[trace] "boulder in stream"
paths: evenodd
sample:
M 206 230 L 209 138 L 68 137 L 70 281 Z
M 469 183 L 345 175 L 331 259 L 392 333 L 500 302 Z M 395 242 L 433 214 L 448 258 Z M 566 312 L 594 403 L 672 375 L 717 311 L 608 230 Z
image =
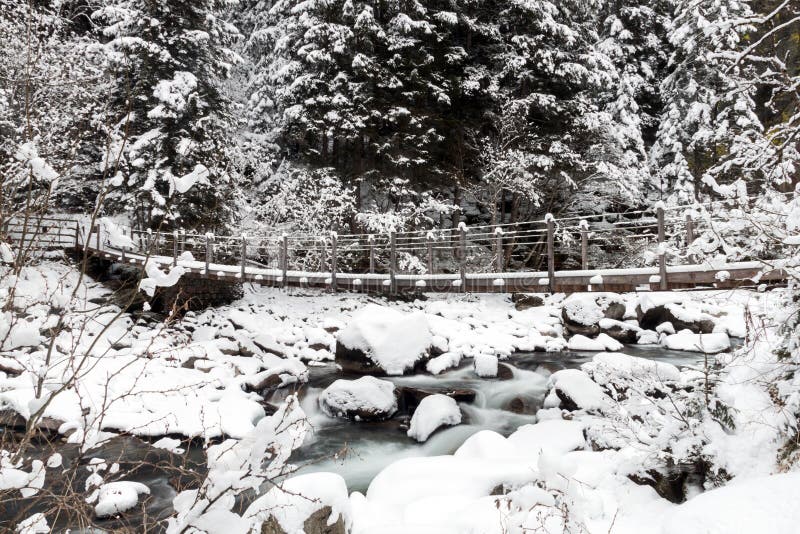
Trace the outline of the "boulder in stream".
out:
M 411 372 L 422 364 L 430 357 L 434 340 L 424 312 L 405 313 L 386 307 L 373 304 L 369 304 L 353 316 L 347 326 L 336 333 L 336 363 L 340 365 L 343 371 L 361 374 L 392 375 L 400 375 Z
M 406 435 L 420 442 L 427 441 L 431 434 L 443 426 L 450 426 L 460 424 L 462 420 L 462 415 L 457 403 L 453 398 L 440 394 L 435 394 L 424 398 L 420 403 L 411 420 L 410 427 Z
M 599 334 L 603 329 L 600 324 L 601 320 L 608 319 L 620 321 L 624 318 L 626 307 L 622 298 L 614 293 L 574 293 L 565 299 L 562 306 L 562 318 L 566 331 L 571 335 L 582 335 L 588 337 L 593 337 Z
M 398 409 L 395 387 L 392 382 L 369 376 L 365 376 L 355 380 L 338 379 L 322 392 L 318 400 L 320 407 L 325 414 L 331 417 L 346 418 L 361 421 L 381 421 L 390 418 Z

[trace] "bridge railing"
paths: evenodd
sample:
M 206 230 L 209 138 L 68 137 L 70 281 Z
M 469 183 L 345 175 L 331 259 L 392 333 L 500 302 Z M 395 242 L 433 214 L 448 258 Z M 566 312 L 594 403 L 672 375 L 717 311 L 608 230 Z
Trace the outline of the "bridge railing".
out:
M 715 232 L 736 231 L 758 222 L 758 214 L 773 216 L 769 209 L 783 209 L 766 205 L 743 209 L 739 221 L 735 205 L 726 207 L 725 224 L 717 225 L 711 216 L 715 203 L 704 206 L 700 217 L 693 206 L 659 207 L 655 209 L 560 218 L 467 227 L 463 223 L 453 228 L 367 234 L 294 234 L 216 235 L 177 231 L 161 232 L 122 229 L 132 246 L 115 245 L 102 222 L 90 231 L 77 222 L 55 217 L 41 217 L 27 221 L 10 219 L 5 224 L 4 235 L 40 249 L 82 246 L 101 251 L 156 256 L 162 261 L 195 259 L 194 267 L 210 275 L 212 267 L 230 275 L 237 272 L 244 278 L 248 271 L 268 275 L 274 280 L 301 279 L 312 276 L 335 288 L 338 280 L 348 280 L 350 285 L 370 280 L 395 289 L 398 285 L 424 287 L 428 284 L 438 284 L 437 290 L 464 290 L 469 280 L 501 285 L 515 273 L 526 274 L 553 289 L 555 282 L 554 270 L 576 272 L 589 270 L 655 266 L 658 271 L 650 282 L 666 286 L 666 265 L 692 264 L 702 255 L 700 234 L 713 251 Z M 765 239 L 762 254 L 779 258 L 781 251 L 780 239 Z M 758 228 L 762 235 L 770 228 Z

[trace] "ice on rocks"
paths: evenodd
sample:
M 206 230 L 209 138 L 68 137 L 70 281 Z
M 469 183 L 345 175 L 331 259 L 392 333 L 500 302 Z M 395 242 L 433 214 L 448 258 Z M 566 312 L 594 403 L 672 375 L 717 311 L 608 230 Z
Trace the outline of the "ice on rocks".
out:
M 407 435 L 420 442 L 426 441 L 432 433 L 442 426 L 451 426 L 461 423 L 462 417 L 461 411 L 458 405 L 454 399 L 448 396 L 441 394 L 435 394 L 424 397 L 414 412 Z

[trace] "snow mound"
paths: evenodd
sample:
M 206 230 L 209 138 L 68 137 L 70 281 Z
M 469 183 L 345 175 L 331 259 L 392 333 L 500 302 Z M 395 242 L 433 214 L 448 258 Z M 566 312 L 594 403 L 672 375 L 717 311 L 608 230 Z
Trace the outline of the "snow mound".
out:
M 604 333 L 600 333 L 595 340 L 579 334 L 572 336 L 568 341 L 567 349 L 577 351 L 617 351 L 623 349 L 623 344 Z
M 255 500 L 244 513 L 245 520 L 249 521 L 253 532 L 260 532 L 262 524 L 272 516 L 286 533 L 304 533 L 304 523 L 310 516 L 326 507 L 330 507 L 331 513 L 327 520 L 327 525 L 332 526 L 343 517 L 346 529 L 351 524 L 351 507 L 345 481 L 339 474 L 321 472 L 299 475 L 289 479 L 278 486 L 272 488 L 264 495 Z
M 432 433 L 442 426 L 446 425 L 450 426 L 459 424 L 462 419 L 461 411 L 454 399 L 442 394 L 435 394 L 425 397 L 419 404 L 412 417 L 407 435 L 420 442 L 426 441 Z
M 349 324 L 337 333 L 337 342 L 348 349 L 362 351 L 366 356 L 377 364 L 389 375 L 401 375 L 407 370 L 413 368 L 418 361 L 427 355 L 433 343 L 433 337 L 425 314 L 421 312 L 406 314 L 390 308 L 373 304 L 368 304 L 353 316 Z
M 721 332 L 709 334 L 695 334 L 685 330 L 674 334 L 665 336 L 662 343 L 665 348 L 673 350 L 696 352 L 711 354 L 728 351 L 731 349 L 730 339 L 727 333 Z
M 95 514 L 100 518 L 112 516 L 130 509 L 136 506 L 138 502 L 138 498 L 140 494 L 151 494 L 149 489 L 146 485 L 136 482 L 122 481 L 103 484 L 99 489 L 98 501 L 95 507 Z
M 498 360 L 497 356 L 490 354 L 477 354 L 474 359 L 474 368 L 477 375 L 484 378 L 496 377 L 498 372 Z
M 319 398 L 319 406 L 325 414 L 331 417 L 344 417 L 359 420 L 379 420 L 391 417 L 397 410 L 397 402 L 395 394 L 395 387 L 393 383 L 370 376 L 365 376 L 355 380 L 338 379 L 322 392 Z
M 662 534 L 747 534 L 768 532 L 772 534 L 788 534 L 797 532 L 800 521 L 800 508 L 796 504 L 800 498 L 800 473 L 793 472 L 735 482 L 727 486 L 709 491 L 691 499 L 676 508 L 667 516 L 662 528 Z

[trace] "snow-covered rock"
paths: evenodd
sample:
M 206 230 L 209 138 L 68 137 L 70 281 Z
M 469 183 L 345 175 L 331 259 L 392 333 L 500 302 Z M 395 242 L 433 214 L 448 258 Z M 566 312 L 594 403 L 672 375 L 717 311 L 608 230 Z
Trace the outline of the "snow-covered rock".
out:
M 568 341 L 567 349 L 577 351 L 620 351 L 624 346 L 618 341 L 603 333 L 600 333 L 595 340 L 579 334 L 573 335 Z
M 714 330 L 715 318 L 704 311 L 702 304 L 682 295 L 673 293 L 666 293 L 662 295 L 644 294 L 640 296 L 636 311 L 639 324 L 644 329 L 657 329 L 665 323 L 670 323 L 674 331 L 688 329 L 695 333 L 710 333 Z M 669 333 L 667 325 L 662 327 L 662 331 Z
M 601 410 L 609 406 L 611 399 L 605 394 L 600 386 L 596 383 L 583 371 L 576 369 L 559 370 L 548 379 L 548 386 L 551 390 L 544 402 L 544 408 L 557 407 L 572 411 L 581 409 L 586 410 Z
M 425 314 L 420 312 L 404 313 L 388 307 L 369 304 L 354 315 L 346 327 L 337 332 L 336 341 L 336 361 L 344 370 L 361 373 L 385 373 L 389 375 L 400 375 L 411 370 L 421 361 L 428 357 L 433 341 L 433 337 Z
M 426 441 L 431 434 L 439 428 L 446 425 L 450 426 L 459 424 L 463 418 L 459 407 L 454 399 L 448 396 L 441 394 L 435 394 L 423 398 L 412 417 L 407 435 L 420 442 Z
M 565 299 L 562 304 L 562 319 L 568 333 L 574 335 L 578 334 L 590 337 L 597 335 L 601 332 L 600 320 L 609 319 L 619 321 L 624 318 L 626 308 L 624 300 L 619 295 L 612 293 L 574 293 Z
M 618 389 L 626 389 L 632 382 L 647 383 L 675 383 L 681 381 L 681 373 L 677 367 L 668 363 L 631 356 L 620 353 L 601 353 L 594 356 L 592 361 L 582 364 L 581 369 L 589 375 L 595 383 L 601 386 L 612 386 Z
M 726 333 L 696 334 L 687 330 L 683 330 L 675 334 L 665 336 L 662 342 L 664 347 L 673 350 L 696 352 L 710 354 L 714 354 L 731 350 L 730 338 Z
M 482 354 L 475 355 L 474 362 L 474 369 L 476 374 L 481 377 L 484 378 L 496 377 L 498 373 L 498 357 L 492 354 Z
M 137 505 L 140 494 L 150 495 L 150 489 L 145 485 L 141 483 L 128 481 L 120 481 L 103 484 L 99 489 L 97 496 L 97 503 L 95 506 L 95 513 L 99 518 L 109 517 L 133 508 Z
M 286 534 L 328 532 L 335 533 L 346 532 L 351 524 L 351 506 L 345 481 L 339 474 L 320 472 L 299 475 L 288 479 L 278 486 L 273 487 L 264 495 L 252 502 L 243 515 L 244 519 L 250 523 L 253 532 L 282 532 Z
M 392 416 L 397 410 L 397 402 L 394 384 L 390 381 L 378 379 L 371 376 L 365 376 L 355 380 L 338 379 L 321 393 L 318 403 L 323 412 L 331 417 L 343 417 L 357 420 L 370 421 L 384 420 Z

